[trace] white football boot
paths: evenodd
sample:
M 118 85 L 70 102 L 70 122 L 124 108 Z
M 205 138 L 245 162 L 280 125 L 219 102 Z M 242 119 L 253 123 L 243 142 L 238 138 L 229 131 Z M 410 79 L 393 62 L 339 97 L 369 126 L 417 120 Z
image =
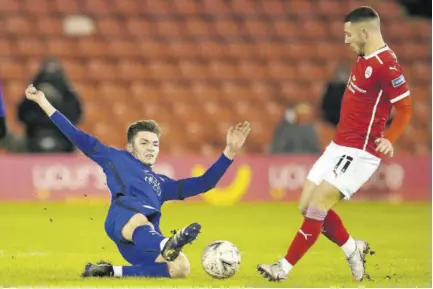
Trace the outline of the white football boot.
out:
M 363 280 L 364 277 L 366 273 L 365 272 L 365 258 L 368 253 L 369 253 L 370 249 L 369 244 L 366 242 L 361 240 L 357 240 L 355 241 L 356 245 L 356 248 L 354 252 L 347 258 L 347 260 L 351 269 L 353 277 L 355 280 L 359 281 Z
M 287 278 L 288 274 L 288 273 L 284 271 L 280 260 L 277 262 L 269 265 L 267 264 L 259 264 L 257 267 L 258 272 L 265 278 L 269 280 L 270 281 L 280 281 Z

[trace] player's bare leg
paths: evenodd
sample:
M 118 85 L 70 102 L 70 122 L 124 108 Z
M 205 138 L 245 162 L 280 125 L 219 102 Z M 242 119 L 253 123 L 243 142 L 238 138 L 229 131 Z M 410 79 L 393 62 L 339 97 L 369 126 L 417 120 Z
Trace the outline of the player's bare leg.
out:
M 316 241 L 321 233 L 323 222 L 326 216 L 328 210 L 341 200 L 341 195 L 338 189 L 324 180 L 314 191 L 308 206 L 303 223 L 291 245 L 285 257 L 280 261 L 270 265 L 262 264 L 258 265 L 258 271 L 266 278 L 270 281 L 278 281 L 286 278 L 293 267 L 302 257 Z

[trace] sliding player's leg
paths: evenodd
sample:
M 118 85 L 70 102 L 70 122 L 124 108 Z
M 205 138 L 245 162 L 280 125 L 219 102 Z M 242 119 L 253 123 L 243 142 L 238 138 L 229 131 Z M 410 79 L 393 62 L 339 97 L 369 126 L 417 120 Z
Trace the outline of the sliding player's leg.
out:
M 95 264 L 88 263 L 82 276 L 87 277 L 134 277 L 167 278 L 184 278 L 190 273 L 190 265 L 189 261 L 183 253 L 180 253 L 176 260 L 168 262 L 159 254 L 154 252 L 145 252 L 138 250 L 132 243 L 122 243 L 118 245 L 119 251 L 126 261 L 133 265 L 125 266 L 114 266 L 110 263 L 105 261 L 101 261 Z
M 115 202 L 113 212 L 108 214 L 114 220 L 109 222 L 107 216 L 106 229 L 110 237 L 115 241 L 125 240 L 134 243 L 137 248 L 147 251 L 160 252 L 166 261 L 174 261 L 177 257 L 185 245 L 193 242 L 197 237 L 200 232 L 201 226 L 197 223 L 193 223 L 181 230 L 173 231 L 173 236 L 166 238 L 158 231 L 157 232 L 152 224 L 154 219 L 159 219 L 161 216 L 160 212 L 149 206 L 144 205 L 139 201 L 134 198 L 130 199 L 126 198 L 121 198 Z

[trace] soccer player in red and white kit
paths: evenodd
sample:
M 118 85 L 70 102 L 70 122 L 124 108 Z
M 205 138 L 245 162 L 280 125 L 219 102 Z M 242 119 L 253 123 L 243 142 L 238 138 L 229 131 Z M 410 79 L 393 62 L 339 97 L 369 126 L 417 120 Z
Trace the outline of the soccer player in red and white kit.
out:
M 367 242 L 353 239 L 346 230 L 339 216 L 331 208 L 342 199 L 348 200 L 369 179 L 379 166 L 382 156 L 392 157 L 394 153 L 393 145 L 404 130 L 412 115 L 412 101 L 409 89 L 400 66 L 395 55 L 383 40 L 380 29 L 380 20 L 376 11 L 369 7 L 359 7 L 346 15 L 344 26 L 345 41 L 358 56 L 349 78 L 342 103 L 340 120 L 335 137 L 311 169 L 301 195 L 299 207 L 304 216 L 304 220 L 284 258 L 273 264 L 258 264 L 258 271 L 270 281 L 278 281 L 286 278 L 291 270 L 315 242 L 321 233 L 343 249 L 355 280 L 362 280 L 365 274 L 364 258 L 370 249 Z M 396 107 L 396 116 L 385 134 L 384 129 L 392 106 Z

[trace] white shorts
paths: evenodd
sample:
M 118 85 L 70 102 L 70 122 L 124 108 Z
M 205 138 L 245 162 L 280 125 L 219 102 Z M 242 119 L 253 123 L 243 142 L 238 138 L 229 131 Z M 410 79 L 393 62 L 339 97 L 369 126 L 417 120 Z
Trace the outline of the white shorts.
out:
M 344 196 L 348 200 L 353 194 L 357 192 L 360 188 L 373 174 L 380 165 L 381 159 L 363 150 L 355 148 L 340 146 L 332 142 L 327 147 L 325 151 L 315 163 L 308 174 L 307 179 L 318 185 L 324 180 L 336 187 Z

